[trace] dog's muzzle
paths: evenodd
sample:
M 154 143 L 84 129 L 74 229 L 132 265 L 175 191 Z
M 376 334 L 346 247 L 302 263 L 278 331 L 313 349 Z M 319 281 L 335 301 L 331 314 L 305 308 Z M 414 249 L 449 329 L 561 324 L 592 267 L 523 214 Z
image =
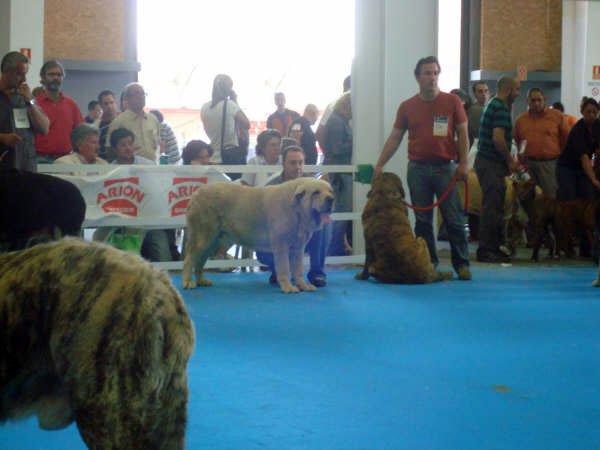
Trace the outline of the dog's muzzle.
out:
M 323 224 L 327 224 L 331 223 L 331 219 L 330 215 L 332 211 L 333 207 L 334 199 L 331 197 L 326 200 L 321 209 L 321 210 L 313 208 L 312 213 L 314 222 L 319 226 L 323 223 Z

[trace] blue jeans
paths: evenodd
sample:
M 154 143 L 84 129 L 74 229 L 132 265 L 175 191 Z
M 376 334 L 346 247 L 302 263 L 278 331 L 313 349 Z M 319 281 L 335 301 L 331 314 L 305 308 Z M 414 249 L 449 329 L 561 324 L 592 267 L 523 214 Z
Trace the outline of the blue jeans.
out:
M 329 224 L 325 224 L 321 230 L 316 231 L 306 245 L 305 252 L 308 252 L 310 257 L 310 269 L 306 277 L 310 280 L 314 277 L 319 276 L 325 277 L 324 269 L 325 259 L 331 234 L 331 227 Z M 257 259 L 263 264 L 269 267 L 270 272 L 275 273 L 273 253 L 269 252 L 256 251 Z
M 412 204 L 418 207 L 425 207 L 434 204 L 434 197 L 439 198 L 447 189 L 455 174 L 456 164 L 452 162 L 429 163 L 425 162 L 409 161 L 407 171 L 407 178 Z M 469 255 L 467 239 L 464 226 L 464 213 L 456 184 L 446 198 L 439 206 L 442 216 L 447 227 L 448 237 L 451 248 L 451 259 L 453 267 L 457 270 L 464 266 L 469 266 Z M 439 261 L 437 253 L 433 229 L 433 210 L 427 211 L 414 211 L 416 220 L 415 227 L 415 236 L 424 238 L 428 247 L 432 263 L 437 266 Z

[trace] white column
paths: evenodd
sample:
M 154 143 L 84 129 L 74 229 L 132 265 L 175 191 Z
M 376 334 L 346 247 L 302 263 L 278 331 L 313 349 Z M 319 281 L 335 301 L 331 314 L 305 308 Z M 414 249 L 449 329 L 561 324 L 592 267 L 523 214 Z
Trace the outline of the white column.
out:
M 31 48 L 31 58 L 28 76 L 28 82 L 32 89 L 39 85 L 39 71 L 43 63 L 44 41 L 44 0 L 0 0 L 0 58 L 10 51 L 18 51 L 22 48 Z
M 417 2 L 410 0 L 356 0 L 355 58 L 352 74 L 352 91 L 354 135 L 354 164 L 375 164 L 387 137 L 391 131 L 399 104 L 417 93 L 418 87 L 412 72 L 419 58 L 436 54 L 436 33 L 437 27 L 436 0 L 424 0 Z M 401 178 L 406 189 L 407 142 L 406 138 L 392 159 L 386 165 L 385 170 L 397 173 Z M 371 186 L 355 184 L 354 195 L 354 211 L 362 211 L 366 202 L 366 194 Z M 354 223 L 354 247 L 356 255 L 365 252 L 361 225 Z
M 565 112 L 578 117 L 580 100 L 584 93 L 585 84 L 584 80 L 588 37 L 588 9 L 591 5 L 586 1 L 575 1 L 563 0 L 562 5 L 563 10 L 562 27 L 561 100 L 565 108 Z
M 600 3 L 594 1 L 586 2 L 588 7 L 587 12 L 587 29 L 585 45 L 585 60 L 584 65 L 578 67 L 583 67 L 583 79 L 584 85 L 582 95 L 595 98 L 596 101 L 600 101 L 600 30 L 598 26 L 600 19 Z M 596 72 L 594 75 L 594 67 L 596 67 Z M 579 106 L 580 95 L 577 104 Z M 571 70 L 577 70 L 576 67 Z

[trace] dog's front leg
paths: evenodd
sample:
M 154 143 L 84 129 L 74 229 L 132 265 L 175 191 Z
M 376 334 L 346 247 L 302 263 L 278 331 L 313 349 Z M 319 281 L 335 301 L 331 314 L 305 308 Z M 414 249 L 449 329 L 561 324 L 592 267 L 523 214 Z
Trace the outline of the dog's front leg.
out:
M 273 253 L 274 257 L 275 269 L 277 276 L 277 280 L 283 293 L 296 293 L 300 292 L 299 288 L 291 284 L 290 279 L 290 273 L 289 250 L 287 242 L 283 240 L 275 240 L 272 244 Z
M 197 285 L 193 278 L 194 266 L 194 255 L 191 255 L 189 249 L 185 255 L 182 273 L 182 289 L 194 289 Z
M 303 260 L 305 244 L 300 247 L 295 247 L 290 250 L 290 259 L 293 279 L 297 286 L 303 291 L 313 291 L 317 289 L 314 285 L 306 282 L 303 277 Z

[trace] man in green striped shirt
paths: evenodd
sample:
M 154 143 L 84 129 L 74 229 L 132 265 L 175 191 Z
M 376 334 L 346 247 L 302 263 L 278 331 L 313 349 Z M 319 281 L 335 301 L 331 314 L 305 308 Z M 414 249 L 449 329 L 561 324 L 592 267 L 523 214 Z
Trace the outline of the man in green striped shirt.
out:
M 484 109 L 480 124 L 478 150 L 474 165 L 483 194 L 480 221 L 479 247 L 477 251 L 477 260 L 481 262 L 507 262 L 511 259 L 500 251 L 500 246 L 504 240 L 504 205 L 506 189 L 505 176 L 512 172 L 518 172 L 523 168 L 511 154 L 512 135 L 511 106 L 520 93 L 520 82 L 513 77 L 505 76 L 497 82 L 497 94 L 487 105 Z

